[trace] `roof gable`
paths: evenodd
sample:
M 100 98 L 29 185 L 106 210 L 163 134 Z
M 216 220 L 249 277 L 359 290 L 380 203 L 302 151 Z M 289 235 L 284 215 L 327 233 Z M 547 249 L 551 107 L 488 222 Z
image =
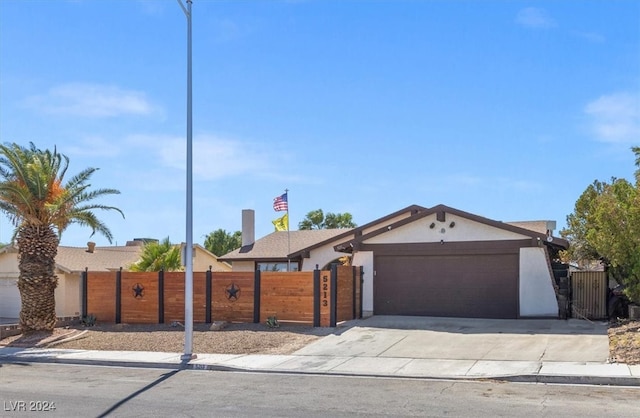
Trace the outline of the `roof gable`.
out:
M 284 231 L 274 232 L 262 238 L 258 239 L 255 243 L 233 251 L 219 258 L 222 261 L 275 260 L 304 258 L 311 251 L 332 243 L 362 235 L 386 225 L 409 217 L 427 209 L 418 205 L 411 205 L 356 228 L 312 230 Z
M 494 239 L 516 239 L 537 238 L 547 241 L 547 234 L 518 226 L 489 219 L 443 205 L 439 205 L 429 208 L 417 205 L 411 205 L 363 225 L 352 229 L 336 229 L 314 230 L 284 231 L 274 232 L 259 239 L 253 244 L 237 249 L 217 259 L 221 261 L 243 261 L 260 260 L 267 261 L 287 259 L 295 259 L 307 257 L 310 251 L 334 243 L 335 251 L 348 252 L 356 245 L 365 241 L 376 242 L 375 238 L 383 234 L 394 235 L 388 233 L 404 226 L 416 227 L 415 222 L 424 222 L 435 217 L 440 231 L 443 226 L 452 233 L 452 228 L 448 226 L 454 218 L 475 226 L 475 236 L 486 234 L 488 230 L 492 230 Z M 568 242 L 559 238 L 554 238 L 554 244 L 564 248 L 568 247 Z M 447 214 L 451 218 L 447 224 Z M 468 235 L 466 239 L 470 239 L 473 235 Z M 385 236 L 384 242 L 388 242 Z M 443 217 L 444 221 L 439 221 Z
M 350 252 L 352 248 L 357 247 L 364 242 L 371 243 L 384 243 L 403 242 L 437 242 L 443 240 L 462 240 L 469 241 L 521 239 L 526 238 L 538 239 L 547 243 L 553 242 L 553 245 L 564 248 L 568 248 L 568 242 L 559 238 L 549 238 L 546 234 L 527 229 L 476 215 L 443 205 L 437 205 L 408 217 L 366 234 L 341 243 L 335 246 L 336 251 Z M 462 232 L 459 224 L 462 220 L 467 227 L 466 231 Z M 404 230 L 402 234 L 395 231 L 399 229 Z M 416 231 L 409 231 L 412 227 Z

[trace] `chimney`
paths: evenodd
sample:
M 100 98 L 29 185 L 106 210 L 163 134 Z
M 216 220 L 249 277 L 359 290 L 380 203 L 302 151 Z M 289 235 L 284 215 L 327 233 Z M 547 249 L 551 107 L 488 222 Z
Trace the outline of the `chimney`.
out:
M 88 242 L 87 245 L 87 252 L 90 253 L 94 253 L 95 248 L 96 244 L 95 242 Z
M 242 247 L 248 246 L 254 244 L 255 240 L 255 211 L 251 209 L 242 209 Z

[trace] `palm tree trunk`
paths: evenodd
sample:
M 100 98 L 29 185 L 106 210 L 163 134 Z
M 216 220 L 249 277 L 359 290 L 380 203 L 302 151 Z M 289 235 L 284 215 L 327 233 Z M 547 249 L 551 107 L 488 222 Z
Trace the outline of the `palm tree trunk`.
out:
M 48 226 L 24 226 L 19 229 L 17 236 L 17 241 L 19 261 L 19 272 L 18 287 L 20 292 L 22 305 L 20 315 L 20 325 L 23 332 L 39 330 L 53 330 L 57 321 L 55 309 L 55 290 L 58 279 L 54 272 L 58 243 L 58 238 L 55 232 Z

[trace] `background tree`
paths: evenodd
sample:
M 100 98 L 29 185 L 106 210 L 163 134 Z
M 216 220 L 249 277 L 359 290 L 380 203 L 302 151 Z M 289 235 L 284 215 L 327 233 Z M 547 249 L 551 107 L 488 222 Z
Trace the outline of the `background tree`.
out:
M 172 245 L 168 237 L 160 241 L 150 241 L 144 244 L 140 259 L 129 267 L 130 270 L 136 272 L 155 272 L 163 270 L 166 271 L 179 271 L 183 270 L 181 259 L 181 249 L 180 245 Z
M 304 220 L 300 222 L 298 226 L 300 230 L 329 229 L 353 228 L 357 226 L 353 221 L 351 213 L 339 213 L 335 214 L 329 212 L 325 215 L 321 208 L 308 212 Z
M 241 247 L 242 241 L 241 232 L 237 231 L 233 233 L 228 232 L 223 229 L 219 229 L 208 234 L 205 239 L 204 243 L 204 247 L 209 251 L 217 256 L 221 256 Z
M 91 227 L 92 235 L 99 232 L 112 242 L 112 234 L 105 224 L 96 217 L 94 210 L 115 210 L 125 217 L 120 209 L 90 202 L 99 197 L 110 194 L 120 194 L 116 189 L 97 189 L 92 191 L 88 182 L 97 168 L 87 168 L 64 183 L 69 163 L 68 157 L 53 150 L 39 150 L 32 142 L 28 148 L 16 144 L 7 143 L 0 146 L 0 210 L 7 215 L 11 223 L 15 226 L 14 237 L 18 249 L 19 271 L 18 286 L 21 298 L 20 324 L 23 332 L 38 330 L 52 330 L 57 322 L 54 291 L 57 285 L 57 278 L 54 273 L 56 255 L 61 234 L 71 224 Z
M 572 243 L 568 254 L 577 262 L 584 258 L 601 259 L 607 264 L 609 274 L 618 282 L 626 286 L 625 292 L 630 299 L 640 303 L 640 147 L 631 148 L 636 156 L 636 165 L 638 169 L 635 174 L 635 185 L 624 179 L 613 178 L 610 183 L 596 181 L 585 190 L 576 203 L 574 213 L 567 217 L 567 228 L 560 233 Z

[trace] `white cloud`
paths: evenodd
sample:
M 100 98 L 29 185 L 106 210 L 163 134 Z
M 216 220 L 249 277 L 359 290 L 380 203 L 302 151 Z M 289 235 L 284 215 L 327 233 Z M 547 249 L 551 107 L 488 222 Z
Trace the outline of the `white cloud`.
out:
M 149 102 L 144 93 L 138 91 L 122 89 L 116 86 L 85 83 L 69 83 L 53 87 L 44 95 L 30 97 L 24 102 L 27 106 L 46 113 L 58 115 L 102 118 L 126 115 L 149 115 L 156 111 L 153 105 Z
M 192 164 L 194 179 L 199 180 L 211 180 L 242 175 L 265 176 L 278 176 L 277 161 L 286 157 L 274 150 L 270 150 L 256 143 L 246 143 L 234 140 L 224 139 L 211 135 L 196 135 L 193 140 Z M 158 157 L 163 166 L 182 170 L 186 170 L 186 141 L 184 137 L 137 135 L 129 138 L 130 145 L 147 148 Z
M 545 10 L 531 7 L 523 9 L 519 11 L 516 17 L 515 22 L 523 26 L 530 28 L 541 29 L 545 29 L 552 28 L 557 26 L 555 20 L 548 15 Z
M 640 139 L 640 93 L 633 94 L 626 92 L 621 92 L 602 96 L 595 100 L 587 104 L 584 111 L 591 119 L 590 126 L 593 133 L 598 140 L 611 143 L 637 143 Z
M 82 138 L 80 141 L 82 145 L 69 144 L 65 145 L 65 153 L 72 155 L 86 157 L 92 157 L 96 156 L 103 157 L 115 157 L 121 152 L 116 142 L 96 135 L 90 135 Z

